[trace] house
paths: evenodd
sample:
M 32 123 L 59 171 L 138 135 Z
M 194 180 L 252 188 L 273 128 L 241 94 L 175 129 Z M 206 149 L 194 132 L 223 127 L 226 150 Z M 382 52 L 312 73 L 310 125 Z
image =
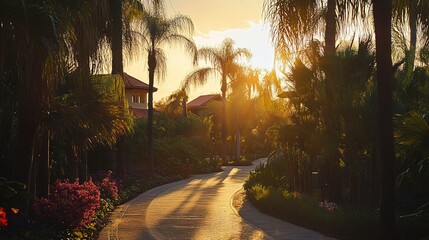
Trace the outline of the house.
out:
M 219 94 L 212 94 L 208 95 L 202 95 L 189 102 L 187 105 L 187 109 L 193 113 L 198 115 L 199 111 L 200 112 L 206 108 L 210 102 L 215 101 L 221 101 L 222 99 L 221 95 Z
M 126 73 L 125 72 L 123 77 L 125 88 L 125 94 L 129 105 L 129 109 L 134 115 L 137 118 L 148 117 L 148 101 L 149 85 L 136 78 L 131 76 Z M 158 89 L 154 87 L 154 91 L 155 93 Z

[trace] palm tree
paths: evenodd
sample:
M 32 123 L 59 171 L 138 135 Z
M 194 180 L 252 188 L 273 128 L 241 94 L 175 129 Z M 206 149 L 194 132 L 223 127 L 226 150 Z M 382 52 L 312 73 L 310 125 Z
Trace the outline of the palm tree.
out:
M 409 29 L 409 44 L 408 49 L 405 50 L 405 59 L 404 74 L 406 82 L 409 83 L 412 73 L 414 69 L 416 53 L 417 45 L 417 37 L 419 29 L 425 30 L 429 29 L 429 11 L 426 9 L 429 9 L 429 1 L 409 0 L 394 0 L 393 3 L 393 13 L 396 24 L 405 25 L 408 23 Z M 428 35 L 422 34 L 423 41 L 429 41 Z
M 194 27 L 192 21 L 189 17 L 182 15 L 177 15 L 172 18 L 167 18 L 164 9 L 162 1 L 152 0 L 146 7 L 142 28 L 142 36 L 144 40 L 148 60 L 149 82 L 148 113 L 148 123 L 147 127 L 148 137 L 148 156 L 151 169 L 154 170 L 153 151 L 153 94 L 155 73 L 160 80 L 165 76 L 167 65 L 166 66 L 167 57 L 162 47 L 168 44 L 182 44 L 187 52 L 192 55 L 194 63 L 196 63 L 196 58 L 197 48 L 190 36 L 192 35 Z
M 381 235 L 382 239 L 395 239 L 395 189 L 394 185 L 395 181 L 394 166 L 395 161 L 394 154 L 393 123 L 393 112 L 392 87 L 393 77 L 392 73 L 391 42 L 391 30 L 392 4 L 392 0 L 373 0 L 373 7 L 374 23 L 376 38 L 377 90 L 378 96 L 378 127 L 380 154 L 380 191 L 381 189 L 380 204 Z
M 207 81 L 209 76 L 213 75 L 220 76 L 222 97 L 222 112 L 221 135 L 221 140 L 222 144 L 221 149 L 221 158 L 226 163 L 226 92 L 228 87 L 228 79 L 231 80 L 238 68 L 238 60 L 243 57 L 250 58 L 251 54 L 248 49 L 240 48 L 234 49 L 234 41 L 228 37 L 222 43 L 220 47 L 216 48 L 208 48 L 210 47 L 203 48 L 198 51 L 198 55 L 211 64 L 213 66 L 200 68 L 187 75 L 183 83 L 184 88 L 188 89 L 192 86 L 204 85 Z
M 321 20 L 324 20 L 324 40 L 324 59 L 325 65 L 324 74 L 326 75 L 325 82 L 325 94 L 329 98 L 324 107 L 324 122 L 326 126 L 326 133 L 333 143 L 331 148 L 327 149 L 327 170 L 329 173 L 327 196 L 328 200 L 337 202 L 341 201 L 341 187 L 338 180 L 340 176 L 339 171 L 339 154 L 338 150 L 339 138 L 339 134 L 337 130 L 339 125 L 339 121 L 335 115 L 332 103 L 335 96 L 333 81 L 335 70 L 335 66 L 330 65 L 331 59 L 335 57 L 337 31 L 337 22 L 342 23 L 350 23 L 345 20 L 355 17 L 359 14 L 365 15 L 367 5 L 365 1 L 358 1 L 354 0 L 342 1 L 329 0 L 323 1 L 313 0 L 307 1 L 285 0 L 266 0 L 264 3 L 264 13 L 267 20 L 272 23 L 271 32 L 273 42 L 279 55 L 278 57 L 284 61 L 288 60 L 291 54 L 300 55 L 302 47 L 306 45 L 313 37 L 316 32 L 319 28 Z
M 266 108 L 270 107 L 270 105 L 274 104 L 274 97 L 277 97 L 280 92 L 282 92 L 281 83 L 280 85 L 280 80 L 277 76 L 275 69 L 273 69 L 270 71 L 265 72 L 262 78 L 262 81 L 258 84 L 256 89 L 258 93 L 259 102 L 263 105 L 262 106 Z
M 0 19 L 1 25 L 0 29 L 1 41 L 0 62 L 1 80 L 11 77 L 16 80 L 17 92 L 17 121 L 14 162 L 11 177 L 29 186 L 33 175 L 33 170 L 35 144 L 38 137 L 38 126 L 44 105 L 48 103 L 53 97 L 55 86 L 61 78 L 61 61 L 59 52 L 65 45 L 61 35 L 64 31 L 63 21 L 54 1 L 46 1 L 42 4 L 34 1 L 2 1 L 0 5 Z M 25 211 L 28 201 L 21 206 Z
M 324 26 L 325 50 L 325 54 L 330 55 L 335 54 L 336 40 L 338 29 L 350 27 L 354 22 L 349 20 L 360 16 L 361 21 L 367 12 L 367 1 L 353 0 L 342 1 L 328 0 L 310 0 L 306 1 L 294 0 L 264 0 L 263 13 L 267 21 L 271 23 L 271 36 L 279 58 L 284 60 L 288 60 L 290 54 L 299 54 L 303 48 L 313 39 L 315 33 L 321 30 L 319 26 Z
M 240 129 L 241 125 L 240 121 L 243 108 L 246 100 L 250 100 L 251 98 L 252 91 L 255 90 L 259 83 L 259 70 L 253 69 L 250 67 L 240 67 L 235 72 L 232 76 L 230 87 L 232 89 L 231 96 L 230 94 L 232 104 L 231 108 L 232 108 L 231 114 L 233 113 L 235 120 L 236 135 L 235 160 L 238 161 L 240 160 L 241 152 L 241 142 Z
M 132 56 L 137 45 L 137 40 L 132 33 L 132 24 L 136 22 L 138 18 L 141 18 L 143 14 L 143 6 L 140 1 L 132 0 L 110 0 L 110 8 L 111 30 L 108 38 L 110 41 L 112 56 L 112 74 L 119 74 L 123 79 L 124 75 L 123 65 L 124 45 L 128 51 L 126 52 L 127 56 Z M 116 174 L 121 178 L 125 173 L 125 139 L 122 135 L 118 140 L 116 148 Z

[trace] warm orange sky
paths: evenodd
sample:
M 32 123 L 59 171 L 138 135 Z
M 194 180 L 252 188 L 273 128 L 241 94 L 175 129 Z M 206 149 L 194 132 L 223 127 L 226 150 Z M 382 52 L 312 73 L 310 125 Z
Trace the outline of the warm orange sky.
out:
M 262 23 L 261 18 L 263 0 L 165 0 L 165 5 L 170 16 L 179 13 L 189 16 L 193 21 L 195 28 L 194 39 L 198 47 L 213 46 L 220 45 L 223 40 L 227 37 L 234 39 L 237 47 L 247 48 L 252 52 L 253 56 L 249 64 L 258 68 L 272 68 L 274 54 L 268 33 L 269 29 Z M 154 95 L 155 102 L 167 96 L 179 88 L 180 84 L 186 75 L 194 69 L 189 58 L 180 47 L 175 46 L 170 49 L 166 49 L 168 62 L 168 72 L 166 78 L 163 82 L 156 82 L 155 86 L 159 89 Z M 124 68 L 126 72 L 146 82 L 148 77 L 147 74 L 146 59 L 142 58 Z M 189 95 L 190 100 L 200 95 L 215 93 L 220 93 L 219 79 L 210 79 L 205 87 L 192 89 Z

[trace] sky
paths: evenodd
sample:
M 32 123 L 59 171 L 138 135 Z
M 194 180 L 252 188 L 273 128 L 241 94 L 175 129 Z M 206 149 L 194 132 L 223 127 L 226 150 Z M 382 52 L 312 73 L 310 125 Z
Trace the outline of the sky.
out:
M 191 18 L 194 24 L 195 30 L 193 38 L 198 47 L 215 47 L 220 45 L 224 39 L 228 37 L 234 39 L 236 48 L 248 48 L 252 53 L 252 58 L 247 65 L 262 69 L 272 69 L 274 56 L 274 52 L 269 35 L 269 27 L 262 20 L 262 8 L 263 0 L 165 0 L 165 4 L 169 17 L 179 13 L 187 16 Z M 174 46 L 165 48 L 168 62 L 167 65 L 168 70 L 165 80 L 161 82 L 154 82 L 159 91 L 154 93 L 154 100 L 158 101 L 176 91 L 187 74 L 191 72 L 195 69 L 191 62 L 190 57 L 186 55 L 182 48 L 177 46 Z M 129 74 L 148 83 L 147 60 L 143 57 L 125 66 L 125 71 Z M 209 79 L 205 86 L 191 89 L 189 93 L 189 101 L 201 95 L 220 93 L 220 79 Z

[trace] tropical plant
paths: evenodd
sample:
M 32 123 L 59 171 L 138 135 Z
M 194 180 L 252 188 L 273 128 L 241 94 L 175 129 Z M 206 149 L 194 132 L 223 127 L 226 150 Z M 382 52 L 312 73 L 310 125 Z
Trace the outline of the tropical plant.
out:
M 324 32 L 323 63 L 323 72 L 326 77 L 324 81 L 325 88 L 324 89 L 327 100 L 323 106 L 322 110 L 324 122 L 326 129 L 326 134 L 332 143 L 330 147 L 326 149 L 328 171 L 331 172 L 328 179 L 329 183 L 327 189 L 330 200 L 337 202 L 341 201 L 341 186 L 337 184 L 339 183 L 339 162 L 340 154 L 338 150 L 340 140 L 338 130 L 340 123 L 339 119 L 334 114 L 335 110 L 332 104 L 337 93 L 334 89 L 336 87 L 334 82 L 336 66 L 332 65 L 332 60 L 335 56 L 336 48 L 336 41 L 338 33 L 342 28 L 336 26 L 345 26 L 343 31 L 347 31 L 352 24 L 355 24 L 357 18 L 363 19 L 367 12 L 367 1 L 357 1 L 353 0 L 343 1 L 328 0 L 323 1 L 268 0 L 264 2 L 264 13 L 265 17 L 271 24 L 271 37 L 276 49 L 277 57 L 285 63 L 291 60 L 291 56 L 301 56 L 308 52 L 301 48 L 308 46 L 313 40 L 318 31 Z
M 183 88 L 188 89 L 192 86 L 199 86 L 204 85 L 207 81 L 209 76 L 215 75 L 220 77 L 222 97 L 222 109 L 221 140 L 222 144 L 221 151 L 221 157 L 224 162 L 226 162 L 226 139 L 227 135 L 226 118 L 226 94 L 228 86 L 228 80 L 231 80 L 239 69 L 238 62 L 242 57 L 250 58 L 251 54 L 248 49 L 240 48 L 234 49 L 234 40 L 227 38 L 222 43 L 220 47 L 216 48 L 211 48 L 207 47 L 198 50 L 198 55 L 211 64 L 211 66 L 207 67 L 199 68 L 187 75 L 183 83 Z
M 178 89 L 169 96 L 167 98 L 163 99 L 157 103 L 156 107 L 161 111 L 174 118 L 175 117 L 182 116 L 187 117 L 187 107 L 186 105 L 188 100 L 188 96 L 185 89 Z
M 405 65 L 404 66 L 403 77 L 403 81 L 409 85 L 411 78 L 411 74 L 413 73 L 415 65 L 416 53 L 418 45 L 418 38 L 419 32 L 423 32 L 420 38 L 422 43 L 428 43 L 429 39 L 426 34 L 429 28 L 429 11 L 426 10 L 429 8 L 429 1 L 405 0 L 393 0 L 393 13 L 395 26 L 401 29 L 400 33 L 403 35 L 407 34 L 403 30 L 404 26 L 408 25 L 409 37 L 408 36 L 409 41 L 402 39 L 410 44 L 403 44 L 405 53 L 404 61 Z
M 97 186 L 100 192 L 100 197 L 104 199 L 108 199 L 117 200 L 119 196 L 118 193 L 118 185 L 117 181 L 111 178 L 111 171 L 109 171 L 107 175 L 98 183 L 96 183 Z
M 393 78 L 392 74 L 391 41 L 391 32 L 392 0 L 373 0 L 373 6 L 374 26 L 376 38 L 376 57 L 377 71 L 376 75 L 377 83 L 378 105 L 378 134 L 380 153 L 380 191 L 381 189 L 380 205 L 381 235 L 382 239 L 393 239 L 395 236 L 395 190 L 394 183 L 395 179 L 394 170 L 394 151 L 393 128 L 393 110 L 392 87 L 392 82 Z
M 242 139 L 241 135 L 242 123 L 243 122 L 242 117 L 244 115 L 244 119 L 247 119 L 247 114 L 245 115 L 243 114 L 246 109 L 246 105 L 251 98 L 252 92 L 254 92 L 259 84 L 259 71 L 250 67 L 239 67 L 237 71 L 232 74 L 230 85 L 231 93 L 229 97 L 231 101 L 231 113 L 230 115 L 233 120 L 231 125 L 233 130 L 235 127 L 235 159 L 236 161 L 240 160 L 241 152 L 241 143 Z
M 53 1 L 46 1 L 42 3 L 38 1 L 17 2 L 13 1 L 2 1 L 0 17 L 1 27 L 1 45 L 0 66 L 2 83 L 9 84 L 16 87 L 16 98 L 9 99 L 16 102 L 17 109 L 10 119 L 16 127 L 16 132 L 13 139 L 14 143 L 11 147 L 15 149 L 14 159 L 10 173 L 10 179 L 17 180 L 29 186 L 33 175 L 33 163 L 37 161 L 33 155 L 38 134 L 38 129 L 43 109 L 54 97 L 54 90 L 58 82 L 62 80 L 63 67 L 61 56 L 66 44 L 61 37 L 65 32 L 66 22 L 62 15 L 63 5 Z M 23 202 L 24 212 L 27 204 Z M 30 192 L 30 186 L 26 189 Z
M 143 19 L 141 35 L 143 39 L 148 61 L 149 81 L 148 114 L 147 134 L 148 138 L 148 157 L 150 161 L 152 170 L 155 167 L 153 158 L 153 96 L 155 73 L 158 79 L 163 79 L 165 75 L 167 66 L 167 57 L 162 47 L 169 44 L 180 44 L 184 46 L 186 51 L 191 55 L 192 55 L 194 63 L 196 63 L 196 55 L 197 49 L 191 37 L 194 27 L 192 21 L 189 17 L 182 15 L 177 15 L 172 18 L 167 18 L 163 5 L 163 1 L 153 0 L 146 7 Z
M 53 227 L 56 227 L 60 229 L 75 229 L 83 226 L 91 222 L 96 210 L 100 207 L 100 192 L 94 183 L 90 180 L 80 185 L 78 179 L 71 183 L 66 179 L 64 182 L 57 180 L 54 186 L 54 188 L 49 198 L 41 198 L 35 202 L 35 211 L 37 216 L 40 221 Z
M 78 176 L 78 164 L 85 151 L 92 149 L 100 144 L 111 147 L 114 146 L 118 137 L 126 133 L 130 132 L 133 121 L 124 97 L 124 84 L 119 75 L 98 75 L 92 77 L 87 89 L 88 95 L 85 102 L 79 100 L 73 91 L 66 87 L 61 95 L 57 97 L 55 102 L 52 103 L 50 108 L 46 109 L 46 113 L 43 117 L 42 128 L 51 130 L 52 138 L 56 141 L 64 144 L 66 152 L 68 151 L 69 157 L 72 161 L 70 165 L 73 166 L 69 176 L 74 178 Z
M 110 0 L 110 17 L 111 23 L 108 30 L 107 37 L 110 44 L 112 56 L 112 74 L 119 74 L 123 79 L 124 75 L 123 72 L 124 54 L 125 52 L 125 57 L 132 58 L 138 51 L 139 42 L 137 38 L 137 34 L 133 34 L 135 30 L 133 28 L 142 17 L 143 15 L 143 7 L 142 2 L 134 0 Z M 125 173 L 125 137 L 120 135 L 116 147 L 117 148 L 116 155 L 116 174 L 121 178 Z

